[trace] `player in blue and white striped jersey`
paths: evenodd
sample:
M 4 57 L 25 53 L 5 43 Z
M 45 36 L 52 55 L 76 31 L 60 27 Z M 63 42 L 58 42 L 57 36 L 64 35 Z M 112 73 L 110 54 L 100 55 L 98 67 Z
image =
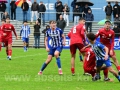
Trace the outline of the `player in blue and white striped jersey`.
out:
M 23 45 L 24 48 L 24 51 L 27 51 L 27 47 L 29 42 L 30 31 L 30 27 L 27 25 L 27 21 L 24 21 L 22 27 L 21 28 L 20 35 L 20 39 L 22 37 L 24 47 Z
M 56 60 L 59 70 L 58 70 L 60 75 L 63 74 L 62 72 L 60 58 L 59 56 L 62 51 L 63 47 L 64 44 L 65 46 L 65 37 L 62 30 L 61 29 L 56 27 L 56 22 L 52 20 L 52 21 L 49 22 L 50 26 L 50 30 L 49 28 L 46 32 L 45 43 L 46 50 L 48 53 L 48 57 L 44 64 L 42 65 L 42 69 L 41 67 L 39 74 L 38 72 L 38 75 L 41 75 L 43 71 L 50 62 L 51 61 L 53 56 L 55 56 Z M 48 47 L 48 38 L 50 38 L 51 42 L 51 47 Z
M 113 72 L 113 76 L 114 74 L 116 78 L 120 81 L 120 77 L 117 72 L 113 69 L 111 65 L 112 65 L 110 59 L 108 55 L 108 48 L 99 42 L 95 40 L 96 38 L 95 34 L 91 33 L 89 33 L 88 32 L 87 37 L 90 43 L 90 45 L 92 48 L 95 54 L 96 58 L 96 62 L 97 72 L 95 73 L 97 73 L 94 79 L 95 80 L 101 79 L 100 78 L 100 70 L 103 64 L 105 64 L 108 69 L 112 74 Z M 86 47 L 88 47 L 87 45 Z

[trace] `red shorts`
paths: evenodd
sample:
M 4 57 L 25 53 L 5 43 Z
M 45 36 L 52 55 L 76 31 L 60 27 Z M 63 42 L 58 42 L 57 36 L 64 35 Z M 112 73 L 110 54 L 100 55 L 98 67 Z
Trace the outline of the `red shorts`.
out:
M 70 51 L 72 55 L 76 54 L 76 51 L 78 48 L 81 53 L 81 49 L 85 46 L 82 44 L 78 43 L 76 44 L 70 45 Z
M 8 38 L 10 39 L 4 39 L 3 42 L 5 46 L 9 46 L 7 45 L 12 44 L 12 38 Z
M 91 74 L 92 76 L 93 78 L 96 72 L 96 69 L 95 68 L 91 68 L 83 67 L 84 68 L 84 72 L 87 73 Z

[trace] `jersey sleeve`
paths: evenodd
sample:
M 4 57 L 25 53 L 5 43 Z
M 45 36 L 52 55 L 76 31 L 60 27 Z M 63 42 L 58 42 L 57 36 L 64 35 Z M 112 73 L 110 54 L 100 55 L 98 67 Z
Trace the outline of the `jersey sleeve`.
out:
M 63 32 L 60 28 L 59 33 L 60 31 L 60 37 L 63 33 Z
M 111 51 L 114 47 L 114 41 L 115 33 L 113 31 L 111 41 Z
M 80 32 L 84 42 L 85 42 L 85 25 L 84 25 L 81 30 Z
M 14 26 L 12 24 L 12 29 L 14 33 L 15 36 L 17 37 L 17 36 Z
M 98 42 L 98 47 L 101 47 L 99 48 L 104 49 L 105 47 L 103 44 L 99 43 Z
M 23 31 L 23 28 L 21 26 L 20 35 L 20 37 Z
M 100 34 L 100 30 L 98 30 L 98 32 L 96 34 L 96 38 L 98 38 Z
M 46 37 L 49 37 L 49 31 L 46 31 Z

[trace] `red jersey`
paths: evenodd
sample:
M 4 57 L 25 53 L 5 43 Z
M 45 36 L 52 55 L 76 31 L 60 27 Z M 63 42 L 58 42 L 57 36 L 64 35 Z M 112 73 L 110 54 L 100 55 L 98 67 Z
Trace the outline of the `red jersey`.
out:
M 92 49 L 93 48 L 87 48 L 83 51 L 81 52 L 85 52 L 84 63 L 84 68 L 87 69 L 94 69 L 96 65 L 95 60 L 96 62 L 96 58 L 94 53 Z
M 68 32 L 68 36 L 70 39 L 70 45 L 76 44 L 77 43 L 81 43 L 82 45 L 84 40 L 85 42 L 85 25 L 83 24 L 79 24 L 75 26 L 70 30 L 69 34 Z
M 1 30 L 1 25 L 0 28 L 0 43 L 2 41 L 3 33 L 2 28 Z
M 13 31 L 15 36 L 17 37 L 17 34 L 16 34 L 14 26 L 11 24 L 4 24 L 2 27 L 3 33 L 7 34 L 4 36 L 4 39 L 7 39 L 12 38 L 12 31 Z
M 114 47 L 114 40 L 115 34 L 113 30 L 106 30 L 103 28 L 101 29 L 100 29 L 96 35 L 96 38 L 100 36 L 100 42 L 106 46 L 107 47 L 111 49 L 115 48 Z

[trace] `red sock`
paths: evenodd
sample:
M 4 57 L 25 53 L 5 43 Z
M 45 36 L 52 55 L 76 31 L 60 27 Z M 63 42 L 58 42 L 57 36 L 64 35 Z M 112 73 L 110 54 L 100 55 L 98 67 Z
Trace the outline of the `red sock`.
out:
M 1 50 L 1 43 L 0 45 L 0 52 Z
M 107 69 L 103 70 L 103 72 L 106 79 L 108 76 L 108 69 Z
M 117 66 L 117 70 L 120 71 L 120 66 Z
M 12 50 L 8 50 L 8 56 L 11 56 L 12 54 Z
M 75 69 L 73 68 L 71 68 L 72 75 L 73 74 L 75 73 Z
M 6 54 L 8 57 L 8 50 L 6 50 Z

